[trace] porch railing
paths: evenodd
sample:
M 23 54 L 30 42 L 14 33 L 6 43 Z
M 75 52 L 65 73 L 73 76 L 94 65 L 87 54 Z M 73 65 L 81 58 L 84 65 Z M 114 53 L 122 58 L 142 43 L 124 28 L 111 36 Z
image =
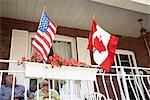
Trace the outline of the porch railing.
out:
M 97 74 L 97 78 L 99 81 L 98 80 L 100 90 L 101 90 L 100 92 L 104 94 L 108 99 L 110 98 L 116 100 L 149 100 L 150 98 L 150 68 L 137 67 L 133 67 L 117 66 L 112 66 L 111 71 L 109 73 L 105 73 L 101 71 Z
M 115 66 L 114 66 L 113 65 L 109 73 L 105 73 L 102 69 L 99 69 L 99 70 L 96 77 L 97 77 L 98 86 L 100 91 L 100 95 L 95 92 L 90 95 L 85 97 L 86 98 L 80 98 L 81 95 L 77 95 L 81 93 L 76 93 L 76 95 L 70 93 L 68 96 L 73 95 L 70 99 L 67 100 L 78 100 L 76 99 L 78 98 L 80 100 L 85 100 L 83 99 L 87 98 L 87 100 L 99 100 L 98 96 L 99 97 L 103 97 L 101 98 L 106 99 L 111 100 L 109 99 L 118 100 L 149 100 L 150 98 L 150 68 L 136 67 Z M 21 77 L 17 77 L 17 83 L 20 83 L 25 86 L 26 90 L 25 91 L 25 100 L 27 100 L 27 96 L 26 94 L 29 89 L 29 78 L 25 77 L 24 78 L 25 71 L 22 67 L 21 71 L 16 69 L 22 66 L 20 65 L 19 64 L 18 66 L 17 61 L 4 60 L 0 60 L 0 64 L 5 63 L 11 65 L 11 63 L 15 64 L 15 68 L 10 70 L 0 70 L 0 83 L 4 83 L 3 82 L 3 76 L 5 76 L 5 74 L 12 74 L 15 76 L 13 77 L 19 76 Z M 61 94 L 61 83 L 62 82 L 58 81 L 58 89 L 61 97 L 66 96 L 63 94 Z M 54 80 L 52 80 L 52 81 L 53 86 L 49 88 L 55 89 L 55 84 Z M 13 100 L 14 95 L 13 91 L 12 94 L 11 100 Z M 97 68 L 99 66 L 94 65 L 92 66 Z M 74 96 L 76 96 L 77 98 L 71 98 Z M 75 92 L 81 92 L 81 90 L 77 91 Z M 37 89 L 39 89 L 38 87 L 38 83 L 37 85 Z M 14 91 L 14 87 L 11 90 Z M 95 91 L 97 91 L 96 88 Z M 1 84 L 0 85 L 1 88 Z M 61 99 L 63 100 L 63 98 Z

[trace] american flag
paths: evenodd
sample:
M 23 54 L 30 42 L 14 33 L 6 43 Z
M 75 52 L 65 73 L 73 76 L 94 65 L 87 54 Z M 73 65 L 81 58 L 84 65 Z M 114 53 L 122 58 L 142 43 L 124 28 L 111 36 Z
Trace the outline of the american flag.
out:
M 37 32 L 37 33 L 34 37 L 34 39 L 32 43 L 33 46 L 36 50 L 37 51 L 40 53 L 43 59 L 43 60 L 47 61 L 48 58 L 47 58 L 50 51 L 51 46 L 54 39 L 55 39 L 55 35 L 56 33 L 57 27 L 49 18 L 45 11 L 43 11 L 40 21 L 39 26 Z

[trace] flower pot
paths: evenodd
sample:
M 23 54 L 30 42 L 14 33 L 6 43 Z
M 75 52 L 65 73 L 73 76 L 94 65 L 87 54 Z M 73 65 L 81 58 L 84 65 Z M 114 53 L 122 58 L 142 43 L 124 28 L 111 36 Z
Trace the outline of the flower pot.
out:
M 39 63 L 31 62 L 24 62 L 25 72 L 26 77 L 39 78 L 47 78 L 51 79 L 64 80 L 95 80 L 96 78 L 96 74 L 98 69 L 92 68 L 84 68 L 80 67 L 66 66 L 56 67 L 52 68 L 52 65 L 48 64 Z

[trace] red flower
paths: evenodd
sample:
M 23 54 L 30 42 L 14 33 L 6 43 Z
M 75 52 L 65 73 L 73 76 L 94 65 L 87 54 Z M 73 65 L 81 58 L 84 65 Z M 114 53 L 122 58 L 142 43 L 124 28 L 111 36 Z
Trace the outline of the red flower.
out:
M 23 55 L 22 60 L 23 63 L 26 59 Z
M 35 62 L 35 60 L 33 56 L 30 58 L 31 63 L 32 62 Z
M 37 59 L 38 62 L 42 62 L 42 60 L 39 56 Z
M 72 66 L 77 66 L 77 61 L 73 58 L 71 58 L 69 64 Z
M 70 60 L 66 59 L 63 59 L 59 54 L 55 53 L 51 56 L 49 56 L 48 60 L 46 62 L 47 64 L 51 64 L 53 66 L 59 66 L 59 67 L 64 65 L 65 66 L 78 66 L 87 67 L 87 65 L 81 62 L 79 62 L 72 58 Z M 41 54 L 35 53 L 30 59 L 30 61 L 35 62 L 42 62 L 43 60 L 41 56 L 39 55 Z M 22 61 L 25 61 L 27 59 L 24 57 L 22 57 Z M 19 61 L 18 64 L 20 63 Z
M 67 66 L 68 64 L 68 60 L 67 59 L 63 59 L 62 61 L 62 65 L 63 65 Z
M 75 62 L 75 66 L 80 66 L 84 63 L 81 62 Z
M 51 62 L 51 65 L 55 66 L 59 66 L 58 62 L 55 60 Z
M 53 56 L 56 60 L 58 60 L 62 61 L 62 57 L 56 53 L 54 53 Z

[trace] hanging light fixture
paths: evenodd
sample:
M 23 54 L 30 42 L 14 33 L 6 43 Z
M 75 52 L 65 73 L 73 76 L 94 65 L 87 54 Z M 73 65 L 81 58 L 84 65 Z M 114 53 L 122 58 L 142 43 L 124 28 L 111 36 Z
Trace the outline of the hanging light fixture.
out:
M 150 31 L 149 32 L 143 27 L 142 23 L 143 19 L 138 19 L 138 21 L 140 23 L 141 26 L 141 29 L 140 32 L 142 37 L 143 37 L 148 53 L 150 57 L 150 44 L 148 44 L 148 40 L 146 39 L 146 37 L 145 37 L 148 34 L 148 36 L 150 35 Z M 143 36 L 144 36 L 144 37 Z M 149 37 L 148 37 L 149 38 Z
M 143 19 L 138 19 L 138 23 L 139 22 L 141 26 L 141 30 L 140 31 L 141 35 L 144 35 L 148 33 L 146 29 L 143 27 L 142 23 Z

